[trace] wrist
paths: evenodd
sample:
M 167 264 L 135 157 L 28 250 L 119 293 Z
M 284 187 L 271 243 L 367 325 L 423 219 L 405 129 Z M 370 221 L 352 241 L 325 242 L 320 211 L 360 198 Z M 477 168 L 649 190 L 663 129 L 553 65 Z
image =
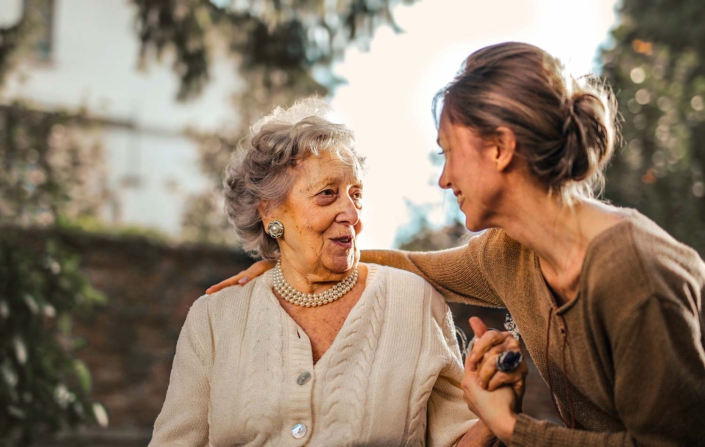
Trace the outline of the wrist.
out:
M 497 438 L 499 438 L 505 445 L 509 446 L 511 442 L 512 436 L 516 422 L 517 418 L 517 414 L 510 412 L 510 414 L 506 417 L 499 418 L 495 424 L 490 428 Z

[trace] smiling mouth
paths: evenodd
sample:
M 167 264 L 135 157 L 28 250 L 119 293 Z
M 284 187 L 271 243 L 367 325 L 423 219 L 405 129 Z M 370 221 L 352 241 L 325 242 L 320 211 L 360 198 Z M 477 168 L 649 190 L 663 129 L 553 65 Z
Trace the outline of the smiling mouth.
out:
M 348 248 L 351 248 L 353 244 L 354 238 L 355 237 L 349 236 L 344 236 L 336 238 L 331 238 L 331 242 L 332 241 L 337 245 Z

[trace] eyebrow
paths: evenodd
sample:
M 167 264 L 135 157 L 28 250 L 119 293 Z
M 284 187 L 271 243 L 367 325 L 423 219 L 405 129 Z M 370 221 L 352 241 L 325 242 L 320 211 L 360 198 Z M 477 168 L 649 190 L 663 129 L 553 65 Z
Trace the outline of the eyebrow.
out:
M 310 185 L 309 190 L 317 190 L 325 186 L 329 185 L 338 181 L 338 177 L 334 176 L 329 176 L 327 177 L 326 177 L 320 181 L 315 183 L 315 184 Z M 360 187 L 362 187 L 363 183 L 361 179 L 356 179 Z

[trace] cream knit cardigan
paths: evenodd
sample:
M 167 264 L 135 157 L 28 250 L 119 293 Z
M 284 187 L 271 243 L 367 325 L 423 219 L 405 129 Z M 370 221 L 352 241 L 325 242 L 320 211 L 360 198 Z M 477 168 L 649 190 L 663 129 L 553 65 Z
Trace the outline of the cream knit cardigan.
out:
M 420 277 L 392 268 L 370 264 L 366 287 L 328 351 L 313 366 L 310 342 L 306 334 L 283 309 L 272 292 L 272 275 L 270 271 L 243 287 L 231 287 L 197 300 L 190 310 L 179 337 L 165 403 L 155 425 L 151 447 L 166 446 L 381 446 L 414 445 L 447 446 L 455 444 L 476 420 L 463 401 L 459 386 L 463 372 L 451 314 L 442 297 Z M 297 440 L 291 431 L 298 423 L 306 426 L 306 434 Z

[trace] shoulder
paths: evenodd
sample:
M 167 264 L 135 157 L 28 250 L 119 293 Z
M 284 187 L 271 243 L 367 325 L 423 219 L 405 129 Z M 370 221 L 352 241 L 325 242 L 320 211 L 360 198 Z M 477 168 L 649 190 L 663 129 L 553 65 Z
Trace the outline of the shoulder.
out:
M 443 319 L 448 309 L 447 305 L 442 295 L 432 287 L 433 286 L 421 277 L 413 273 L 395 268 L 373 264 L 369 264 L 376 272 L 375 282 L 378 281 L 383 288 L 387 301 L 398 302 L 405 306 L 423 306 L 434 318 L 439 321 Z
M 244 305 L 253 293 L 254 289 L 256 289 L 263 277 L 259 277 L 254 280 L 249 282 L 243 286 L 238 285 L 227 287 L 213 294 L 204 296 L 198 299 L 203 299 L 206 303 L 208 309 L 215 311 L 222 311 L 228 309 L 234 305 Z
M 192 305 L 188 314 L 187 321 L 192 320 L 192 326 L 196 329 L 202 329 L 208 327 L 215 329 L 220 326 L 227 325 L 238 320 L 247 313 L 248 308 L 254 292 L 260 286 L 260 277 L 243 286 L 232 286 L 221 290 L 213 294 L 201 296 Z
M 521 276 L 527 268 L 531 269 L 535 261 L 533 252 L 508 235 L 505 230 L 498 228 L 491 228 L 476 236 L 471 239 L 468 244 L 468 249 L 471 256 L 473 252 L 480 256 L 479 262 L 483 265 L 488 274 L 505 280 L 509 277 L 516 276 Z
M 421 277 L 411 272 L 392 267 L 374 264 L 368 264 L 368 267 L 374 276 L 373 280 L 370 285 L 377 283 L 385 288 L 386 292 L 392 294 L 404 294 L 406 299 L 418 299 L 422 298 L 434 288 L 425 280 Z
M 699 294 L 705 284 L 705 265 L 695 250 L 677 241 L 655 223 L 634 210 L 632 216 L 619 223 L 596 237 L 585 258 L 587 282 L 588 287 L 604 296 L 631 298 L 635 306 L 642 305 L 643 301 L 657 297 L 679 300 L 685 287 L 690 288 Z
M 367 264 L 369 270 L 374 271 L 375 277 L 381 280 L 406 283 L 411 287 L 422 287 L 426 284 L 428 284 L 423 278 L 411 272 L 393 267 L 376 264 Z

